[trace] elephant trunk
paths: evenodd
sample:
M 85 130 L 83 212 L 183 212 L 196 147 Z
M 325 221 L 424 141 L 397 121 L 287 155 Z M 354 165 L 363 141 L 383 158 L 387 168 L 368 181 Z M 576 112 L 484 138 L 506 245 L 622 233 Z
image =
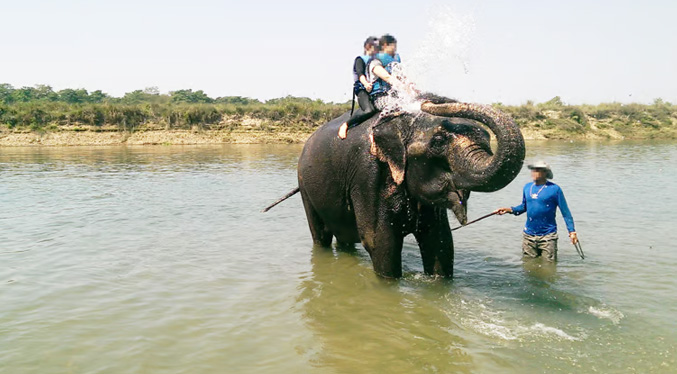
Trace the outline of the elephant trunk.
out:
M 525 155 L 525 146 L 523 137 L 518 127 L 510 117 L 490 106 L 466 103 L 447 103 L 437 104 L 426 102 L 421 105 L 422 111 L 438 116 L 466 118 L 483 123 L 495 134 L 498 144 L 495 154 L 485 151 L 467 150 L 469 157 L 461 157 L 453 163 L 452 167 L 454 174 L 454 188 L 482 192 L 493 192 L 501 189 L 511 182 L 521 170 Z

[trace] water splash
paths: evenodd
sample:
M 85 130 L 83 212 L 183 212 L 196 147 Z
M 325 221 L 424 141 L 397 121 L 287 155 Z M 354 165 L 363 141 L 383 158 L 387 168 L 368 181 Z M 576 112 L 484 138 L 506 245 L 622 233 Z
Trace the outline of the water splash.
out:
M 506 321 L 500 318 L 495 317 L 487 319 L 471 318 L 466 318 L 461 320 L 464 326 L 480 334 L 508 341 L 513 340 L 521 341 L 538 336 L 544 339 L 574 341 L 579 341 L 584 339 L 586 335 L 577 336 L 573 336 L 561 329 L 538 322 L 531 325 L 522 325 L 517 321 Z
M 531 340 L 536 337 L 549 341 L 581 341 L 586 339 L 587 335 L 582 330 L 575 334 L 569 333 L 558 327 L 550 326 L 538 321 L 532 321 L 528 323 L 514 318 L 508 318 L 505 312 L 491 307 L 490 301 L 486 300 L 482 301 L 476 300 L 461 299 L 460 308 L 457 309 L 464 311 L 461 314 L 453 315 L 459 311 L 450 311 L 446 314 L 454 321 L 459 321 L 461 326 L 482 335 L 506 341 L 516 341 L 521 342 Z
M 529 331 L 535 335 L 541 335 L 546 336 L 550 335 L 558 338 L 564 340 L 573 341 L 577 341 L 582 339 L 582 337 L 575 337 L 569 334 L 558 328 L 548 326 L 542 323 L 536 323 L 526 329 L 527 334 Z
M 617 310 L 611 308 L 605 307 L 595 308 L 597 307 L 590 306 L 588 310 L 589 313 L 601 319 L 607 319 L 611 321 L 615 326 L 625 317 L 623 313 Z
M 412 79 L 408 75 L 403 65 L 394 62 L 392 65 L 391 75 L 395 77 L 399 83 L 393 90 L 389 91 L 388 95 L 379 99 L 385 104 L 385 108 L 380 115 L 382 117 L 387 116 L 391 113 L 394 112 L 402 111 L 410 113 L 416 113 L 420 111 L 421 105 L 421 100 L 418 99 L 416 91 L 412 89 L 414 86 Z
M 407 71 L 410 78 L 418 84 L 420 89 L 427 90 L 434 90 L 439 82 L 453 81 L 454 76 L 470 73 L 470 52 L 472 48 L 476 28 L 474 15 L 467 13 L 463 13 L 456 11 L 447 5 L 438 5 L 430 9 L 431 16 L 428 25 L 428 30 L 416 52 L 412 56 L 408 56 L 406 62 Z
M 475 18 L 470 14 L 460 14 L 444 4 L 430 8 L 431 15 L 426 35 L 421 41 L 415 53 L 406 57 L 404 64 L 394 64 L 392 74 L 406 85 L 413 84 L 421 92 L 432 91 L 439 91 L 439 83 L 453 82 L 453 77 L 463 74 L 469 74 L 469 55 L 475 30 Z M 397 95 L 390 95 L 382 99 L 386 104 L 386 110 L 381 112 L 381 118 L 393 112 L 402 111 L 410 113 L 416 113 L 420 111 L 421 101 L 417 99 L 414 91 L 403 89 L 397 89 Z

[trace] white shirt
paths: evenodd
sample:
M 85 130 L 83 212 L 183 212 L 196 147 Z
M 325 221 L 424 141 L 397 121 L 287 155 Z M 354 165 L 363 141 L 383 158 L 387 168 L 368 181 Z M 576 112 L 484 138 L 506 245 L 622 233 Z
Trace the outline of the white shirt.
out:
M 372 85 L 380 78 L 374 74 L 373 69 L 377 66 L 383 66 L 381 61 L 377 59 L 372 59 L 369 63 L 367 67 L 366 78 L 369 82 Z

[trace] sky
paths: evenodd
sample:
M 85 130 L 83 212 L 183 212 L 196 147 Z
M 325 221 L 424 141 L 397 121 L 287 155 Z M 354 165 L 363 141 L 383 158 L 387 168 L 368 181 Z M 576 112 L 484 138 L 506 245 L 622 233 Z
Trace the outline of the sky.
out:
M 541 103 L 559 95 L 566 103 L 634 102 L 649 103 L 658 97 L 677 104 L 677 1 L 570 0 L 566 1 L 428 1 L 289 1 L 138 0 L 95 1 L 55 0 L 0 0 L 0 81 L 17 87 L 47 84 L 57 90 L 67 88 L 100 89 L 114 96 L 156 85 L 163 93 L 180 89 L 204 90 L 210 96 L 246 96 L 263 100 L 290 95 L 343 103 L 351 98 L 353 57 L 361 53 L 363 40 L 370 35 L 394 34 L 405 68 L 422 89 L 471 102 L 518 104 L 531 100 Z

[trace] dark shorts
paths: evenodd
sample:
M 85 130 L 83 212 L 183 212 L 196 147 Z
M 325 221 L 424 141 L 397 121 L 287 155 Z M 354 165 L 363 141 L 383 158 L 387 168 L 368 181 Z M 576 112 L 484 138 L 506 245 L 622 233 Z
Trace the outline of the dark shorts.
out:
M 523 255 L 534 258 L 542 256 L 548 260 L 553 262 L 557 260 L 557 247 L 558 237 L 557 233 L 553 233 L 542 236 L 536 236 L 523 233 L 523 238 L 522 247 Z
M 358 92 L 356 96 L 357 96 L 359 106 L 362 111 L 366 113 L 371 113 L 376 111 L 376 109 L 373 104 L 370 97 L 369 93 L 367 91 L 363 89 Z

